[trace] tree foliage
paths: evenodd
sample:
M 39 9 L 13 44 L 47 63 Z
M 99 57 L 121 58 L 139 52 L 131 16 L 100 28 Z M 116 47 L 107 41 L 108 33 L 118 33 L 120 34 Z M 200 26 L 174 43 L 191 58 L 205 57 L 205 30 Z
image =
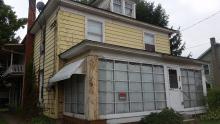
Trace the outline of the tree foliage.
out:
M 185 43 L 182 44 L 182 36 L 180 31 L 179 30 L 181 29 L 178 29 L 178 31 L 170 36 L 170 43 L 171 55 L 176 56 L 181 56 L 182 53 L 185 49 Z
M 136 7 L 136 17 L 138 20 L 146 22 L 152 24 L 163 27 L 167 27 L 168 25 L 169 16 L 166 14 L 165 9 L 164 10 L 160 4 L 159 5 L 155 5 L 154 2 L 150 2 L 142 0 L 135 0 L 136 4 L 137 4 Z
M 166 9 L 163 9 L 161 5 L 155 5 L 155 3 L 154 2 L 150 2 L 142 0 L 135 0 L 136 4 L 137 4 L 136 11 L 136 19 L 144 22 L 166 28 L 168 25 L 169 21 L 169 17 L 165 10 Z M 171 55 L 177 56 L 181 56 L 182 53 L 185 49 L 185 43 L 182 43 L 182 36 L 180 30 L 178 29 L 177 33 L 170 35 L 170 41 Z
M 0 0 L 0 45 L 6 43 L 14 43 L 18 42 L 20 38 L 15 36 L 15 32 L 20 28 L 22 27 L 23 28 L 27 21 L 27 19 L 23 18 L 18 19 L 15 12 L 13 11 L 11 6 L 6 5 L 3 0 Z

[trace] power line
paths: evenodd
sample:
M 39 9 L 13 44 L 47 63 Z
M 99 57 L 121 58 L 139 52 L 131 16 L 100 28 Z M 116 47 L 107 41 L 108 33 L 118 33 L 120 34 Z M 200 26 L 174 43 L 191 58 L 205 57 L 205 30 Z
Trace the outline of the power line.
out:
M 210 42 L 208 41 L 206 41 L 201 44 L 195 45 L 187 48 L 185 49 L 190 49 L 203 46 L 206 45 L 208 45 L 206 44 Z M 217 43 L 220 39 L 217 39 L 216 41 Z
M 184 28 L 181 30 L 182 32 L 192 28 L 197 25 L 203 22 L 208 20 L 213 17 L 219 14 L 220 14 L 220 11 L 217 11 L 217 12 L 199 21 L 185 28 Z

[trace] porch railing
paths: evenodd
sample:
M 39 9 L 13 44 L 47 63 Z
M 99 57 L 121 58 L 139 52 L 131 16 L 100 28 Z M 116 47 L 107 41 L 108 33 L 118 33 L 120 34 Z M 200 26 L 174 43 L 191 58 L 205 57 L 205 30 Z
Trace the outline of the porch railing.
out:
M 13 65 L 9 66 L 9 67 L 5 72 L 3 75 L 3 77 L 4 77 L 11 74 L 16 75 L 22 75 L 24 72 L 24 65 Z

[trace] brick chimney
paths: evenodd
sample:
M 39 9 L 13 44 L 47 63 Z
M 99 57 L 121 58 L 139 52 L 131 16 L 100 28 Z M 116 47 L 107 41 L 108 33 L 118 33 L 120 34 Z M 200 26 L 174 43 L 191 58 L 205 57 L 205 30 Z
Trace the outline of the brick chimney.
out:
M 27 32 L 26 39 L 24 43 L 25 47 L 24 61 L 25 69 L 23 81 L 22 95 L 22 99 L 21 104 L 23 109 L 24 108 L 26 104 L 26 101 L 28 101 L 28 97 L 27 94 L 29 86 L 28 83 L 30 83 L 27 78 L 28 78 L 27 74 L 28 74 L 27 70 L 31 70 L 27 68 L 29 67 L 30 68 L 29 64 L 30 65 L 31 65 L 33 58 L 32 60 L 33 56 L 33 46 L 34 38 L 34 34 L 32 34 L 30 33 L 30 29 L 34 23 L 36 18 L 36 0 L 29 0 L 28 18 L 27 27 Z M 32 83 L 34 83 L 33 81 Z
M 215 82 L 213 82 L 215 86 L 220 87 L 220 79 L 219 72 L 220 74 L 219 67 L 219 63 L 217 62 L 219 62 L 217 54 L 217 46 L 215 38 L 213 37 L 214 38 L 210 38 L 211 48 L 212 64 L 211 62 L 212 66 L 213 76 L 213 81 Z

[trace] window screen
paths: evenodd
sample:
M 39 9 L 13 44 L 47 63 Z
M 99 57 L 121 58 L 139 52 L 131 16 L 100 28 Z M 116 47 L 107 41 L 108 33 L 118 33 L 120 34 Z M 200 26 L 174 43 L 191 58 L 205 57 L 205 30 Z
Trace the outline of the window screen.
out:
M 136 63 L 125 62 L 109 60 L 105 60 L 101 59 L 100 61 L 99 68 L 99 103 L 100 107 L 99 111 L 101 115 L 121 113 L 135 112 L 139 112 L 153 110 L 158 110 L 162 109 L 166 107 L 165 86 L 163 67 L 161 66 L 147 65 Z
M 87 23 L 88 27 L 87 38 L 90 40 L 95 41 L 102 42 L 103 36 L 103 34 L 102 23 L 97 21 L 89 20 L 88 21 L 88 25 Z
M 64 94 L 65 108 L 65 112 L 72 113 L 80 114 L 84 114 L 84 91 L 85 93 L 84 89 L 85 85 L 84 80 L 84 76 L 80 76 L 78 75 L 79 76 L 74 76 L 70 79 L 65 81 L 64 84 Z
M 189 108 L 203 106 L 204 104 L 204 96 L 203 92 L 202 77 L 201 71 L 192 70 L 182 69 L 181 70 L 182 82 L 183 88 L 184 102 L 184 106 L 185 108 Z

